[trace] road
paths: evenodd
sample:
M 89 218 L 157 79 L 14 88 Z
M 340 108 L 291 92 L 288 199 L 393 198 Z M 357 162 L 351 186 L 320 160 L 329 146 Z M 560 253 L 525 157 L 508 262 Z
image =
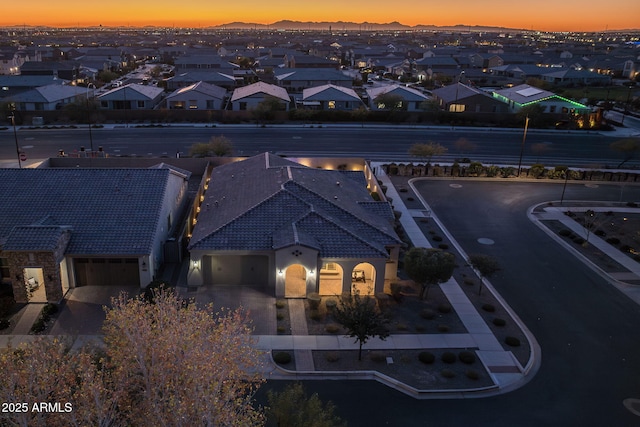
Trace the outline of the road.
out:
M 90 136 L 88 128 L 52 130 L 21 130 L 17 132 L 18 143 L 30 159 L 53 157 L 61 149 L 68 153 L 79 150 L 82 145 L 88 150 L 93 146 L 96 151 L 100 145 L 110 155 L 114 156 L 173 157 L 178 152 L 186 154 L 193 143 L 207 141 L 211 136 L 223 135 L 232 140 L 237 155 L 246 156 L 268 151 L 295 156 L 319 156 L 364 157 L 374 160 L 409 161 L 408 148 L 415 143 L 433 141 L 448 147 L 448 152 L 434 161 L 452 161 L 457 158 L 470 158 L 475 161 L 518 164 L 524 133 L 516 130 L 468 129 L 442 127 L 344 126 L 334 127 L 271 126 L 267 127 L 222 125 L 217 127 L 180 127 L 93 129 Z M 566 131 L 541 131 L 529 130 L 525 141 L 523 164 L 541 163 L 579 167 L 587 166 L 616 167 L 624 156 L 610 149 L 608 145 L 620 137 L 602 135 L 598 133 L 570 133 Z M 16 159 L 16 151 L 13 130 L 9 128 L 0 132 L 0 159 Z M 460 150 L 455 142 L 466 138 L 468 148 Z M 632 158 L 624 167 L 640 167 L 640 161 Z
M 622 404 L 623 399 L 631 397 L 640 398 L 640 338 L 637 327 L 640 322 L 640 307 L 584 265 L 526 218 L 526 209 L 542 201 L 559 200 L 562 184 L 455 181 L 461 188 L 452 188 L 449 181 L 421 181 L 417 186 L 433 210 L 467 253 L 485 253 L 496 257 L 503 268 L 491 282 L 536 337 L 542 349 L 542 366 L 527 386 L 500 396 L 479 399 L 418 401 L 374 383 L 337 382 L 329 381 L 304 383 L 309 392 L 318 392 L 322 399 L 332 399 L 351 426 L 485 426 L 489 427 L 590 426 L 610 426 L 623 427 L 640 425 L 640 418 L 627 411 Z M 564 198 L 578 200 L 619 200 L 620 186 L 602 184 L 597 188 L 588 188 L 581 184 L 569 184 Z M 624 189 L 624 200 L 640 200 L 640 187 L 627 185 Z M 495 240 L 494 246 L 481 245 L 478 241 L 481 236 Z

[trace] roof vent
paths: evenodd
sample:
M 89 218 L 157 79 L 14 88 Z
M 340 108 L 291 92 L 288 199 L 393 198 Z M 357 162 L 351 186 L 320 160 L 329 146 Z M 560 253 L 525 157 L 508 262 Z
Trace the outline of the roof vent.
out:
M 336 184 L 338 186 L 340 186 L 340 181 L 337 181 Z
M 337 200 L 338 198 L 337 194 L 336 196 L 335 194 L 334 199 Z

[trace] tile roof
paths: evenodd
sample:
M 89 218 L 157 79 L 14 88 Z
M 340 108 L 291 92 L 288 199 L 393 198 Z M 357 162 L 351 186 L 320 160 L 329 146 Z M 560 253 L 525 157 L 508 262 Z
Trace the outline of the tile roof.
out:
M 31 227 L 35 224 L 65 226 L 72 227 L 71 238 L 66 253 L 72 255 L 140 255 L 149 253 L 152 247 L 166 188 L 171 171 L 167 169 L 0 169 L 0 192 L 3 196 L 3 203 L 0 207 L 0 242 L 10 243 L 16 247 L 14 229 L 25 235 L 39 230 Z M 34 245 L 42 245 L 51 239 L 48 228 L 41 228 L 42 235 L 30 237 Z M 42 223 L 42 217 L 47 217 L 46 221 Z
M 258 82 L 253 84 L 235 89 L 231 98 L 232 102 L 258 94 L 262 94 L 275 97 L 287 102 L 291 101 L 285 88 L 263 82 Z
M 356 93 L 353 89 L 338 86 L 330 84 L 304 89 L 303 90 L 303 100 L 308 101 L 333 100 L 336 101 L 361 101 L 360 97 Z
M 383 86 L 372 88 L 367 88 L 366 91 L 370 99 L 374 100 L 379 96 L 383 94 L 392 94 L 400 96 L 407 101 L 423 101 L 428 99 L 428 97 L 415 89 L 402 86 L 396 84 L 394 85 Z
M 223 99 L 226 94 L 226 89 L 220 87 L 215 85 L 209 84 L 203 81 L 199 81 L 199 82 L 183 88 L 181 88 L 168 95 L 166 99 L 168 100 L 181 95 L 187 94 L 193 92 L 202 94 L 208 97 L 219 99 Z
M 52 251 L 57 248 L 59 239 L 65 233 L 70 231 L 69 227 L 54 226 L 48 225 L 33 225 L 31 226 L 17 226 L 12 229 L 6 239 L 3 246 L 3 250 L 14 251 Z
M 401 244 L 392 226 L 393 213 L 387 202 L 386 209 L 372 200 L 361 178 L 351 179 L 355 174 L 309 168 L 268 153 L 264 153 L 245 160 L 214 168 L 209 186 L 189 246 L 189 250 L 271 250 L 297 244 L 315 248 L 325 257 L 387 257 L 386 245 Z

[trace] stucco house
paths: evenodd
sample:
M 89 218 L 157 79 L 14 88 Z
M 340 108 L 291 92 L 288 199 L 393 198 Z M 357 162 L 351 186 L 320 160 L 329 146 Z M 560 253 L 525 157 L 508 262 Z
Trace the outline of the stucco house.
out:
M 164 90 L 158 87 L 138 84 L 133 83 L 113 89 L 98 96 L 97 99 L 100 103 L 101 108 L 115 110 L 145 110 L 152 109 L 161 101 Z
M 402 244 L 393 227 L 394 216 L 389 202 L 373 200 L 369 191 L 379 191 L 371 170 L 345 171 L 311 168 L 266 152 L 248 159 L 213 168 L 206 193 L 202 197 L 188 249 L 191 259 L 188 275 L 188 285 L 195 287 L 205 285 L 260 286 L 280 297 L 304 297 L 312 292 L 328 295 L 352 292 L 355 286 L 360 293 L 370 294 L 383 291 L 385 280 L 396 279 L 399 249 Z
M 271 97 L 279 100 L 284 111 L 289 109 L 290 99 L 286 89 L 281 87 L 263 82 L 258 82 L 253 84 L 235 89 L 230 100 L 231 106 L 231 110 L 236 111 L 243 111 L 250 110 L 256 107 L 267 98 Z
M 189 86 L 179 89 L 168 95 L 164 102 L 167 109 L 185 109 L 192 110 L 196 109 L 205 110 L 219 110 L 223 109 L 227 91 L 223 88 L 203 82 L 199 82 Z
M 369 101 L 369 106 L 373 111 L 378 110 L 388 110 L 394 108 L 409 111 L 420 111 L 420 104 L 429 99 L 428 96 L 415 89 L 396 84 L 392 85 L 368 88 L 366 90 Z M 380 100 L 383 95 L 391 95 L 399 97 L 402 101 L 400 106 L 394 106 L 385 105 Z
M 352 88 L 353 84 L 353 78 L 338 70 L 326 69 L 281 68 L 274 70 L 274 76 L 277 85 L 283 87 L 292 93 L 301 92 L 305 89 L 319 86 L 329 84 L 343 87 Z
M 462 83 L 456 83 L 432 91 L 432 95 L 437 102 L 440 108 L 446 111 L 455 112 L 497 113 L 504 113 L 509 112 L 508 106 L 503 102 L 494 98 L 488 93 L 474 87 L 469 86 Z
M 11 282 L 16 302 L 60 302 L 68 289 L 88 285 L 136 285 L 145 288 L 154 277 L 163 261 L 163 246 L 169 235 L 174 232 L 185 209 L 189 172 L 176 168 L 159 165 L 148 169 L 0 169 L 0 192 L 3 196 L 3 203 L 0 209 L 0 271 L 2 282 Z
M 517 112 L 523 107 L 528 105 L 537 104 L 542 107 L 544 113 L 558 113 L 581 114 L 588 113 L 592 110 L 587 106 L 560 96 L 552 92 L 544 90 L 525 84 L 499 90 L 493 92 L 493 97 L 507 104 L 511 112 Z
M 304 89 L 302 97 L 302 106 L 309 109 L 349 111 L 364 107 L 364 103 L 353 89 L 329 84 L 316 87 Z
M 63 108 L 67 104 L 77 101 L 83 101 L 93 96 L 94 90 L 82 87 L 67 85 L 52 84 L 39 87 L 7 97 L 4 101 L 14 106 L 16 110 L 23 111 L 51 111 Z

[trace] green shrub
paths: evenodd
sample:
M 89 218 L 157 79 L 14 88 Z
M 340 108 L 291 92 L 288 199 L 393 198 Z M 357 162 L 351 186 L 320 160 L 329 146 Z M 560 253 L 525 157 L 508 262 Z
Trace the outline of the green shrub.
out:
M 585 239 L 579 236 L 577 236 L 572 239 L 574 243 L 581 245 L 582 244 L 585 242 Z
M 442 243 L 438 245 L 438 248 L 444 250 L 445 250 L 449 249 L 449 245 L 444 243 Z
M 329 333 L 334 334 L 339 332 L 340 330 L 340 326 L 336 324 L 328 324 L 327 326 L 326 324 L 325 330 Z
M 285 318 L 284 314 L 280 313 L 277 313 L 276 316 L 277 320 L 279 321 L 284 319 Z
M 407 201 L 411 202 L 414 201 L 414 198 L 412 197 L 409 197 L 408 196 Z
M 533 164 L 529 170 L 529 175 L 534 178 L 539 178 L 543 176 L 546 170 L 543 164 Z
M 610 244 L 615 245 L 619 244 L 620 242 L 619 238 L 614 237 L 610 237 L 606 239 L 606 242 Z
M 286 302 L 284 301 L 279 300 L 278 302 L 277 300 L 275 304 L 277 309 L 281 309 L 285 307 L 286 306 Z
M 465 374 L 467 377 L 468 378 L 473 380 L 477 380 L 479 379 L 479 375 L 477 371 L 470 369 L 466 371 Z
M 511 336 L 507 336 L 505 339 L 505 343 L 510 346 L 513 347 L 517 347 L 521 344 L 519 339 L 515 337 Z
M 441 303 L 440 305 L 439 303 L 438 310 L 439 312 L 444 314 L 449 313 L 452 311 L 452 307 L 450 304 L 446 303 Z
M 330 351 L 332 352 L 327 352 L 325 355 L 325 359 L 329 362 L 335 362 L 339 360 L 340 359 L 339 354 L 339 353 L 335 351 Z
M 402 323 L 398 323 L 396 326 L 397 330 L 401 331 L 405 331 L 408 330 L 408 326 L 406 324 Z
M 292 358 L 290 353 L 282 351 L 280 351 L 273 354 L 273 360 L 278 364 L 287 364 L 291 362 Z
M 34 333 L 38 333 L 43 332 L 46 326 L 46 320 L 41 317 L 39 317 L 34 323 L 31 328 L 31 332 Z
M 378 351 L 374 351 L 369 354 L 369 358 L 374 362 L 381 363 L 379 362 L 384 362 L 386 361 L 386 357 L 384 353 Z
M 456 359 L 456 357 L 455 353 L 447 351 L 442 354 L 441 357 L 442 362 L 446 363 L 447 364 L 451 364 L 455 363 Z
M 321 313 L 317 310 L 312 310 L 310 313 L 310 318 L 315 321 L 319 321 L 322 320 L 323 317 Z
M 58 312 L 58 306 L 54 304 L 48 303 L 43 307 L 42 312 L 42 316 L 47 317 L 47 318 L 52 315 Z
M 602 229 L 598 229 L 593 233 L 596 235 L 600 237 L 604 237 L 606 235 L 605 231 L 601 230 Z
M 482 309 L 487 312 L 495 312 L 495 306 L 491 305 L 493 304 L 486 303 L 482 305 Z
M 431 320 L 431 319 L 435 318 L 436 314 L 434 310 L 427 308 L 421 310 L 420 315 L 423 319 Z
M 330 312 L 334 310 L 337 305 L 337 301 L 334 299 L 328 299 L 325 303 L 325 305 L 328 311 Z
M 463 363 L 467 364 L 471 364 L 475 362 L 476 358 L 475 354 L 473 352 L 464 350 L 466 351 L 461 351 L 458 355 L 459 360 Z
M 318 310 L 319 307 L 321 302 L 321 297 L 316 292 L 308 294 L 307 299 L 311 310 Z
M 435 355 L 432 353 L 427 351 L 423 351 L 419 353 L 418 357 L 419 361 L 425 364 L 430 364 L 434 363 L 435 359 Z
M 280 334 L 284 334 L 286 331 L 285 327 L 283 326 L 277 326 L 277 333 Z
M 493 165 L 492 166 L 488 166 L 486 169 L 486 176 L 489 177 L 496 177 L 500 172 L 500 167 Z
M 432 238 L 433 241 L 438 242 L 440 242 L 444 239 L 440 236 L 436 235 L 435 234 Z
M 629 207 L 638 207 L 638 204 L 635 202 L 630 201 L 625 204 Z
M 468 167 L 467 172 L 468 176 L 472 177 L 476 177 L 481 175 L 484 171 L 484 168 L 481 162 L 471 162 Z
M 444 333 L 449 332 L 450 329 L 448 325 L 443 324 L 439 324 L 437 328 L 439 332 L 440 332 Z
M 453 378 L 455 377 L 455 373 L 452 370 L 448 369 L 445 368 L 440 371 L 440 374 L 445 378 Z
M 400 193 L 404 193 L 408 192 L 408 189 L 407 188 L 401 188 L 398 190 Z
M 494 318 L 492 322 L 495 326 L 497 326 L 501 327 L 506 325 L 506 321 L 504 319 L 500 318 Z

